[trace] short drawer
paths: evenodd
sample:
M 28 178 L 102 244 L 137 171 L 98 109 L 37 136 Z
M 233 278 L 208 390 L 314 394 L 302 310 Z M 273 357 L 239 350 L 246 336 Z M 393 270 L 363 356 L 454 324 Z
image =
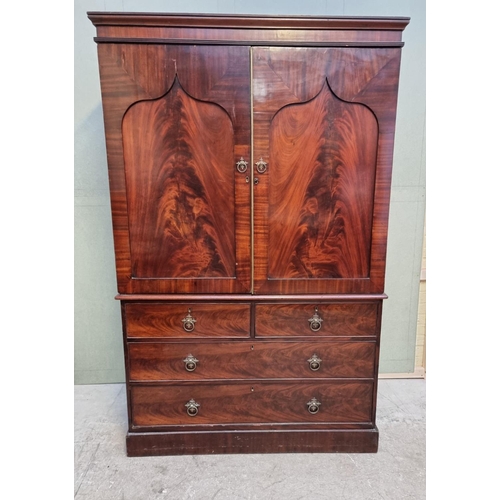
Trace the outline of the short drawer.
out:
M 244 342 L 226 342 L 189 344 L 177 343 L 136 342 L 128 344 L 129 376 L 130 381 L 200 380 L 207 379 L 288 378 L 373 378 L 375 368 L 375 342 L 298 342 L 246 341 Z
M 296 304 L 257 304 L 256 309 L 255 328 L 256 336 L 276 337 L 287 336 L 377 336 L 377 325 L 378 303 L 374 303 Z
M 203 385 L 142 386 L 131 386 L 132 420 L 134 426 L 145 426 L 217 424 L 324 422 L 331 423 L 368 423 L 371 419 L 373 388 L 373 380 L 363 380 L 354 382 L 332 381 L 327 382 L 323 381 L 288 383 L 254 383 Z
M 250 304 L 178 303 L 174 304 L 154 303 L 128 303 L 124 306 L 127 337 L 132 338 L 162 338 L 192 338 L 215 337 L 250 337 Z

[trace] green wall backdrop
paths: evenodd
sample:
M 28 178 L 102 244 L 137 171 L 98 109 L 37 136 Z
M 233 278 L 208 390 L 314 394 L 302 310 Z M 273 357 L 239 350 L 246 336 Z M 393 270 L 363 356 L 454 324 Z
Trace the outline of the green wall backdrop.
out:
M 75 384 L 86 384 L 124 382 L 125 377 L 119 304 L 114 298 L 116 291 L 110 204 L 96 45 L 93 41 L 95 30 L 86 15 L 87 11 L 181 12 L 297 15 L 408 16 L 412 19 L 403 34 L 404 43 L 397 117 L 389 235 L 386 288 L 389 299 L 384 302 L 380 373 L 412 373 L 414 365 L 419 281 L 425 207 L 425 0 L 309 0 L 255 0 L 251 2 L 240 0 L 75 0 L 75 344 Z

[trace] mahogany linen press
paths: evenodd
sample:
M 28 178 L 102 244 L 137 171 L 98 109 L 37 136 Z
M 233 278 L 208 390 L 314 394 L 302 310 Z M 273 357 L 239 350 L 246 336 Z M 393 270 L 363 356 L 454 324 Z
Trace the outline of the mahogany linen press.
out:
M 109 174 L 118 292 L 122 312 L 129 426 L 126 442 L 128 456 L 216 453 L 310 452 L 377 452 L 376 407 L 380 330 L 384 289 L 389 204 L 402 33 L 409 18 L 299 17 L 88 12 L 96 31 Z

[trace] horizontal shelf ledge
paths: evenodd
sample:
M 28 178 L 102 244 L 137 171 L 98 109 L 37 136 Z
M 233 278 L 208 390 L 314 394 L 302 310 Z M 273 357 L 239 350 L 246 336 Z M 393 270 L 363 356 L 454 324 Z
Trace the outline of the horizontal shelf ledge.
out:
M 247 39 L 241 40 L 219 39 L 206 39 L 208 40 L 195 39 L 145 38 L 121 37 L 94 37 L 95 43 L 113 43 L 146 44 L 197 45 L 233 45 L 256 46 L 314 47 L 336 47 L 387 48 L 400 48 L 404 46 L 404 42 L 388 41 L 374 42 L 350 41 L 352 42 L 330 41 L 326 41 L 322 42 L 318 41 L 264 40 L 253 40 Z
M 240 294 L 141 294 L 118 294 L 114 299 L 124 301 L 173 301 L 177 302 L 196 301 L 205 301 L 254 302 L 263 302 L 268 301 L 277 302 L 302 302 L 353 301 L 368 301 L 386 299 L 389 297 L 384 293 L 376 294 L 321 294 L 299 295 L 262 295 Z

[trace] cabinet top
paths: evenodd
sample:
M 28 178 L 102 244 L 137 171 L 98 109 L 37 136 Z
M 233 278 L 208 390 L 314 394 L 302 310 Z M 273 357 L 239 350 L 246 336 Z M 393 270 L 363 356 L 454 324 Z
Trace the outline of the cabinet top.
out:
M 89 18 L 95 26 L 158 26 L 241 28 L 294 29 L 342 29 L 365 30 L 390 30 L 403 31 L 410 21 L 410 17 L 363 17 L 341 16 L 298 16 L 215 14 L 169 13 L 112 12 L 92 11 L 87 13 Z
M 96 43 L 178 43 L 182 44 L 189 43 L 265 45 L 277 45 L 363 47 L 403 47 L 402 32 L 411 20 L 407 17 L 339 17 L 244 15 L 230 14 L 180 14 L 158 13 L 106 12 L 91 12 L 86 13 L 97 29 Z

